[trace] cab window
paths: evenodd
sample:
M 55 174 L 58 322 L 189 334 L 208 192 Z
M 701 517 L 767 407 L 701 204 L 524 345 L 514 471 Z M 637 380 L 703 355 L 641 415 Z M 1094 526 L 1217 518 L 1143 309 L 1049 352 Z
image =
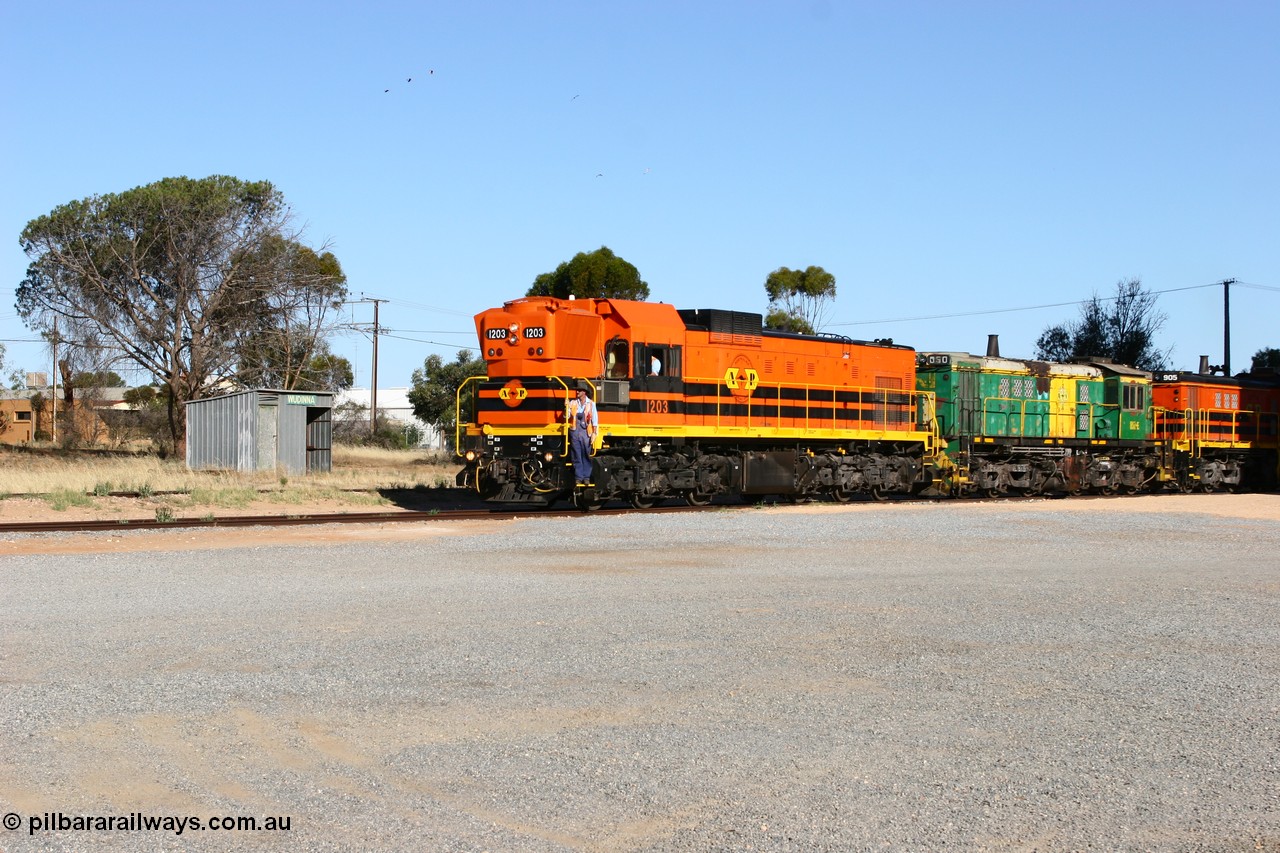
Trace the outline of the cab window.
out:
M 1126 383 L 1124 386 L 1124 409 L 1132 411 L 1142 411 L 1145 407 L 1145 394 L 1143 385 L 1136 383 Z
M 606 379 L 626 379 L 630 376 L 629 353 L 629 344 L 621 338 L 616 338 L 607 343 L 605 356 L 606 366 Z
M 682 371 L 681 358 L 681 347 L 669 345 L 638 343 L 634 346 L 638 377 L 648 378 L 679 377 Z

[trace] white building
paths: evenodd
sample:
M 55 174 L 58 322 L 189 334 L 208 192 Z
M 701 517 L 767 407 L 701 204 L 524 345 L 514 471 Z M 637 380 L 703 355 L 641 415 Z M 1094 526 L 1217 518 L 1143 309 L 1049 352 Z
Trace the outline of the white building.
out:
M 414 416 L 413 408 L 408 399 L 409 387 L 393 388 L 378 388 L 377 397 L 377 407 L 382 417 L 406 425 L 413 425 L 419 429 L 422 439 L 418 446 L 428 449 L 441 450 L 445 449 L 444 440 L 435 426 L 426 424 Z M 345 404 L 352 403 L 365 408 L 367 418 L 371 400 L 371 393 L 369 388 L 353 388 L 337 393 L 334 403 L 334 418 L 340 417 L 339 409 Z

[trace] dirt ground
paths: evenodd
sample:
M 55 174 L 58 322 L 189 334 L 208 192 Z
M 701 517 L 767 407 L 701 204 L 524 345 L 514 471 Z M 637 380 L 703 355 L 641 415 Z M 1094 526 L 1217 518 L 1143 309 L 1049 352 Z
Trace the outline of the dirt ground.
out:
M 289 815 L 291 834 L 0 833 L 3 850 L 432 849 L 514 851 L 964 849 L 1278 850 L 1270 756 L 1275 755 L 1275 563 L 1280 495 L 1171 495 L 1108 499 L 746 507 L 705 515 L 545 519 L 529 542 L 460 540 L 518 526 L 492 521 L 0 536 L 5 585 L 0 693 L 12 698 L 0 734 L 0 797 L 7 813 Z M 1096 523 L 1115 532 L 1141 529 L 1104 518 L 1135 512 L 1178 542 L 1165 561 L 1144 560 L 1139 541 L 1106 542 L 1114 561 L 1080 561 L 1060 549 L 1062 532 Z M 939 568 L 930 534 L 960 547 L 951 554 L 996 554 Z M 1231 551 L 1218 552 L 1213 532 L 1234 529 Z M 860 536 L 861 521 L 876 523 L 874 543 Z M 1025 520 L 1026 536 L 1011 536 L 1010 521 Z M 710 527 L 728 531 L 707 546 Z
M 459 522 L 351 524 L 277 528 L 182 528 L 112 533 L 17 535 L 0 533 L 0 556 L 39 553 L 99 553 L 144 551 L 191 550 L 234 548 L 266 543 L 323 546 L 341 542 L 422 540 L 445 535 L 464 535 L 490 531 L 502 522 L 471 521 Z M 1013 503 L 996 501 L 975 506 L 978 511 L 1006 511 L 1011 505 L 1030 513 L 1049 510 L 1100 513 L 1121 505 L 1128 511 L 1194 513 L 1230 517 L 1280 521 L 1280 494 L 1212 494 L 1141 496 L 1104 499 L 1051 499 Z M 44 500 L 11 499 L 0 501 L 0 524 L 49 520 L 154 519 L 155 505 L 145 500 L 122 498 L 100 498 L 92 508 L 74 507 L 55 513 Z M 200 518 L 212 511 L 215 516 L 290 516 L 339 512 L 393 511 L 408 509 L 396 506 L 364 507 L 324 500 L 306 504 L 259 501 L 247 508 L 231 510 L 200 510 L 179 512 L 176 516 Z M 760 512 L 854 513 L 884 506 L 876 503 L 816 504 L 750 510 Z

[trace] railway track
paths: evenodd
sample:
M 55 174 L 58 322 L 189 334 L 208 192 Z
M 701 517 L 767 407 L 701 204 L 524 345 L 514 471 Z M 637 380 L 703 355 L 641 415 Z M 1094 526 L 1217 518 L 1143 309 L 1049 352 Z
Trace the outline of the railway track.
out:
M 682 504 L 661 505 L 641 510 L 624 505 L 608 506 L 587 512 L 570 504 L 549 508 L 522 507 L 513 509 L 483 508 L 411 510 L 306 514 L 227 516 L 210 518 L 124 519 L 0 523 L 0 534 L 97 532 L 197 528 L 287 527 L 338 524 L 424 523 L 429 522 L 485 520 L 498 521 L 535 517 L 574 517 L 636 513 L 662 513 L 716 511 L 764 506 L 781 507 L 828 502 L 818 501 L 791 502 L 784 499 L 759 502 L 714 501 L 708 505 L 694 506 Z M 1130 495 L 1002 495 L 993 497 L 978 495 L 951 498 L 898 496 L 877 499 L 868 497 L 857 499 L 847 504 L 828 504 L 832 506 L 864 504 L 875 505 L 918 502 L 974 503 L 1055 500 L 1123 500 Z
M 275 515 L 228 516 L 212 518 L 174 518 L 170 520 L 142 519 L 125 519 L 0 523 L 0 534 L 30 533 L 117 532 L 143 530 L 201 528 L 283 527 L 340 524 L 418 523 L 429 522 L 481 520 L 508 520 L 531 517 L 582 517 L 583 510 L 567 506 L 563 508 L 537 509 L 478 509 Z M 731 505 L 714 504 L 701 507 L 675 505 L 652 508 L 644 512 L 683 512 L 721 510 Z M 590 515 L 607 515 L 637 512 L 627 506 L 596 510 Z

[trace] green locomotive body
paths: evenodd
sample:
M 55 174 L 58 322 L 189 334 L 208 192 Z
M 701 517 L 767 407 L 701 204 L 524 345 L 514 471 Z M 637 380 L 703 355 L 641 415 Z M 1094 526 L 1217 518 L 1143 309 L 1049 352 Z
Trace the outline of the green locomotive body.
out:
M 978 356 L 967 353 L 919 352 L 916 389 L 934 394 L 938 428 L 951 459 L 967 473 L 966 490 L 989 494 L 1022 493 L 1138 490 L 1159 477 L 1158 459 L 1149 444 L 1152 410 L 1150 373 L 1103 361 L 1067 364 L 1002 358 L 997 354 Z

